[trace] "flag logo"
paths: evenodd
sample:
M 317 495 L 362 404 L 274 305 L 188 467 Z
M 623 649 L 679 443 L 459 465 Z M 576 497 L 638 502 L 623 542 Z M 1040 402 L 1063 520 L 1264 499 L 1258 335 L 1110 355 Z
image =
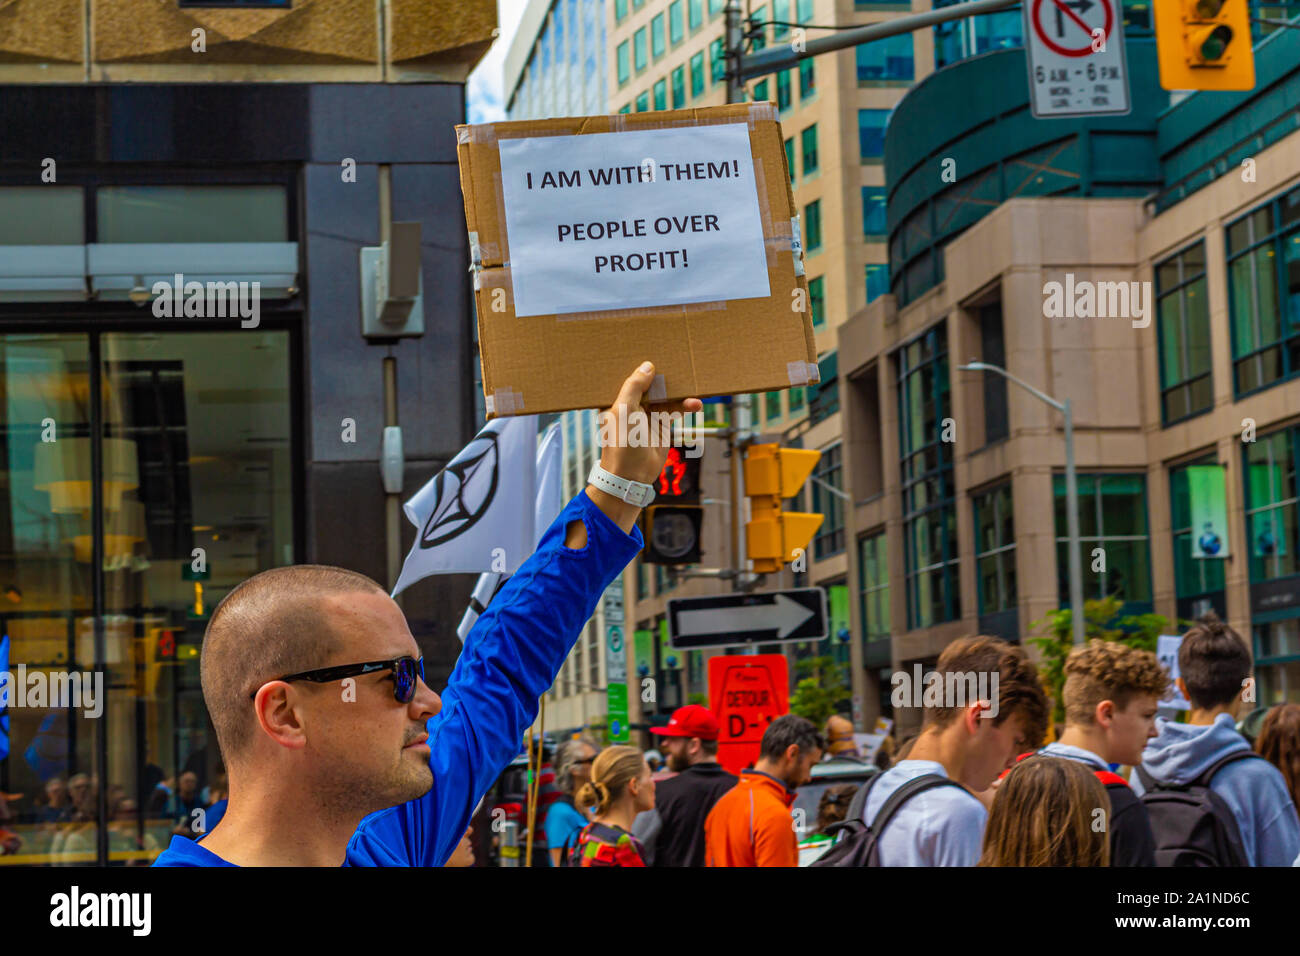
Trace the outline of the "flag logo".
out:
M 477 523 L 488 511 L 495 497 L 499 478 L 499 460 L 498 437 L 495 431 L 484 431 L 474 438 L 451 464 L 437 475 L 434 490 L 435 502 L 422 531 L 419 544 L 422 549 L 429 549 L 462 535 Z

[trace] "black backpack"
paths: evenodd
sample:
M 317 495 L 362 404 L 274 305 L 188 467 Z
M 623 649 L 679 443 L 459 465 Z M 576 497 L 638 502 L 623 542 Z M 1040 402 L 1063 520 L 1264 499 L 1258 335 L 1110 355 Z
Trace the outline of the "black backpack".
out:
M 1230 807 L 1209 785 L 1213 777 L 1225 765 L 1242 759 L 1263 758 L 1250 750 L 1239 750 L 1221 758 L 1193 781 L 1182 785 L 1165 784 L 1157 781 L 1140 765 L 1135 769 L 1145 788 L 1141 798 L 1148 812 L 1156 847 L 1155 855 L 1156 865 L 1164 867 L 1224 867 L 1249 865 L 1236 819 Z
M 828 826 L 825 833 L 837 837 L 837 842 L 813 863 L 811 867 L 880 867 L 878 841 L 885 828 L 902 805 L 913 796 L 939 786 L 962 786 L 955 781 L 940 774 L 926 774 L 907 781 L 887 798 L 869 826 L 862 819 L 869 791 L 884 774 L 876 774 L 853 798 L 844 820 Z

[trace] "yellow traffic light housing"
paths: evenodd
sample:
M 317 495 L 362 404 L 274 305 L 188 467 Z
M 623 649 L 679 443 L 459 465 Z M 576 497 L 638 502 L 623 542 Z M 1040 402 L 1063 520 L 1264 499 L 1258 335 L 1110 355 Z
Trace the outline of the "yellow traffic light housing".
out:
M 1249 90 L 1254 88 L 1255 80 L 1248 0 L 1154 0 L 1159 69 L 1161 86 L 1168 90 Z
M 797 494 L 820 459 L 820 451 L 783 448 L 776 444 L 751 445 L 745 452 L 744 468 L 745 490 L 750 502 L 751 520 L 746 523 L 746 553 L 756 573 L 776 573 L 786 564 L 797 559 L 799 551 L 804 551 L 823 521 L 823 515 L 782 511 L 781 501 Z

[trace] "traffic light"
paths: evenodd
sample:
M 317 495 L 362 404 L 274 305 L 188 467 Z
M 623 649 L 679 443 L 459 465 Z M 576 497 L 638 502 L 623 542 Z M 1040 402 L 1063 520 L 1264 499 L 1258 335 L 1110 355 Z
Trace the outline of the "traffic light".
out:
M 746 555 L 753 563 L 753 570 L 758 573 L 773 573 L 779 571 L 783 565 L 796 559 L 796 551 L 805 550 L 823 520 L 823 515 L 782 511 L 782 500 L 797 494 L 820 459 L 820 451 L 783 448 L 776 444 L 751 445 L 745 452 L 744 467 L 745 489 L 750 502 L 751 520 L 746 523 Z
M 700 540 L 703 510 L 699 505 L 662 505 L 652 504 L 646 511 L 643 532 L 646 543 L 642 556 L 643 562 L 650 564 L 678 565 L 699 563 L 701 557 Z
M 1249 90 L 1254 88 L 1255 80 L 1248 0 L 1154 0 L 1159 68 L 1161 86 L 1167 90 Z
M 663 504 L 684 502 L 697 503 L 699 496 L 700 456 L 690 457 L 684 454 L 681 447 L 670 447 L 663 471 L 654 484 L 655 501 Z

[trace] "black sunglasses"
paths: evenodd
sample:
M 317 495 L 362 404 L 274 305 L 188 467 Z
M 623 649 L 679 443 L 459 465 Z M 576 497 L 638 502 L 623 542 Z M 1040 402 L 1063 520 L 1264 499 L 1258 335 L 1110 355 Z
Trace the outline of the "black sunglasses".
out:
M 394 670 L 394 696 L 399 703 L 409 703 L 413 698 L 416 687 L 416 678 L 424 680 L 424 658 L 416 659 L 409 656 L 394 659 L 330 667 L 283 676 L 274 679 L 287 682 L 305 680 L 315 683 L 325 683 L 384 670 Z M 255 699 L 256 691 L 250 694 L 250 699 Z

